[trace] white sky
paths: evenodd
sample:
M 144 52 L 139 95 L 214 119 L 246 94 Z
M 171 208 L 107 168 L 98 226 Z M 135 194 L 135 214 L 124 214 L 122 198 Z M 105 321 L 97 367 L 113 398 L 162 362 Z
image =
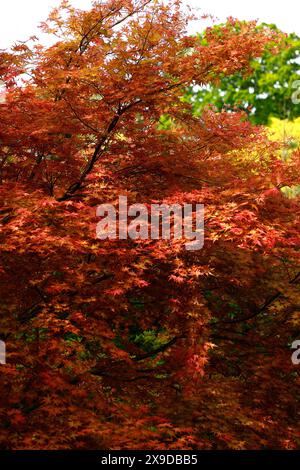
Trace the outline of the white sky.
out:
M 300 35 L 300 0 L 283 0 L 285 1 L 274 0 L 184 0 L 184 4 L 200 8 L 202 13 L 210 13 L 222 20 L 228 16 L 232 16 L 242 19 L 257 19 L 269 23 L 274 23 L 280 28 L 286 32 L 295 32 Z M 18 40 L 26 40 L 31 36 L 38 33 L 37 25 L 46 18 L 51 8 L 59 5 L 61 0 L 0 0 L 0 49 L 8 48 L 12 43 Z M 91 0 L 72 0 L 73 5 L 80 8 L 87 8 L 91 5 Z M 203 29 L 204 21 L 191 24 L 191 31 L 195 32 Z

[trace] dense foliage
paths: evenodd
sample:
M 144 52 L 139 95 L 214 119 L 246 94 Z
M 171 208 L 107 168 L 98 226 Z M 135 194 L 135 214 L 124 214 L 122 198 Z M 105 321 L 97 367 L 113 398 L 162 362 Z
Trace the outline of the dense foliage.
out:
M 194 117 L 191 105 L 182 99 L 187 86 L 215 84 L 219 77 L 249 70 L 250 59 L 261 56 L 267 46 L 275 47 L 277 32 L 231 19 L 222 28 L 206 30 L 204 43 L 186 33 L 187 19 L 178 1 L 165 4 L 146 0 L 111 0 L 95 3 L 90 11 L 75 10 L 64 2 L 43 26 L 44 31 L 57 35 L 57 43 L 45 49 L 36 42 L 15 45 L 14 50 L 0 53 L 0 78 L 6 83 L 6 101 L 0 104 L 1 208 L 1 309 L 0 332 L 7 345 L 7 364 L 1 366 L 0 401 L 0 447 L 6 449 L 128 449 L 299 448 L 299 371 L 291 361 L 290 343 L 300 334 L 299 291 L 299 198 L 287 198 L 279 189 L 299 184 L 300 153 L 297 149 L 284 161 L 278 155 L 279 143 L 270 140 L 263 128 L 255 127 L 240 113 L 215 112 L 209 109 Z M 96 208 L 100 203 L 115 202 L 120 194 L 127 195 L 129 202 L 154 202 L 205 203 L 205 245 L 200 251 L 186 251 L 183 240 L 97 240 L 96 235 Z M 169 116 L 173 125 L 161 126 L 161 116 Z

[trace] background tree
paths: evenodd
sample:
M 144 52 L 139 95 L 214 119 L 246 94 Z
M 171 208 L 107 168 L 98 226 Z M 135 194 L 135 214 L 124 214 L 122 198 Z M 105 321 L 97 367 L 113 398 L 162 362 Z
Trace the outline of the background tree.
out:
M 287 119 L 292 120 L 300 116 L 300 104 L 292 103 L 292 96 L 295 91 L 294 82 L 300 79 L 299 71 L 300 51 L 300 38 L 293 33 L 286 36 L 282 44 L 282 48 L 275 54 L 271 51 L 265 51 L 262 56 L 251 61 L 252 72 L 246 74 L 242 70 L 231 76 L 221 76 L 218 84 L 200 88 L 195 92 L 191 86 L 186 98 L 193 104 L 194 110 L 198 115 L 207 104 L 215 105 L 218 110 L 224 109 L 231 110 L 238 108 L 245 111 L 252 122 L 256 124 L 268 124 L 271 116 L 281 119 Z M 279 31 L 275 25 L 260 25 L 261 29 L 268 27 L 275 31 Z M 218 29 L 219 25 L 214 27 Z

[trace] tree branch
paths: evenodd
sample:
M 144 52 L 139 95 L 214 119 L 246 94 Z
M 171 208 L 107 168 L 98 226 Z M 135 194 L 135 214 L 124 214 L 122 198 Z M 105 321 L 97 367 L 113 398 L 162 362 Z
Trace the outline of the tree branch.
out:
M 249 316 L 242 318 L 230 320 L 220 320 L 217 322 L 213 324 L 215 325 L 222 323 L 220 324 L 233 324 L 240 323 L 246 321 L 248 321 L 254 318 L 262 313 L 274 302 L 279 298 L 283 296 L 282 292 L 276 292 L 275 294 L 268 298 L 262 306 L 250 314 Z M 290 285 L 295 284 L 300 277 L 300 272 L 289 282 Z

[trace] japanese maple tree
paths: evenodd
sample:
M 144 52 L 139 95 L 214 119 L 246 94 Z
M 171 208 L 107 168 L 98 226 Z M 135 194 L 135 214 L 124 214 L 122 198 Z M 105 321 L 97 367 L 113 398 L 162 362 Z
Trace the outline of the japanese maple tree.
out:
M 208 107 L 200 117 L 193 116 L 191 105 L 183 99 L 187 86 L 217 84 L 220 78 L 248 70 L 250 60 L 261 55 L 267 48 L 275 52 L 281 39 L 276 32 L 230 18 L 223 27 L 207 29 L 201 41 L 186 32 L 189 17 L 179 1 L 110 0 L 94 3 L 90 11 L 76 10 L 65 0 L 41 28 L 56 38 L 52 46 L 44 47 L 35 38 L 0 53 L 0 78 L 6 85 L 5 102 L 0 103 L 1 211 L 1 339 L 6 342 L 7 364 L 1 366 L 0 405 L 0 447 L 6 449 L 180 449 L 300 447 L 300 433 L 296 427 L 299 398 L 290 390 L 300 384 L 298 374 L 290 359 L 289 342 L 299 334 L 299 198 L 288 199 L 280 188 L 299 184 L 299 150 L 282 162 L 277 144 L 269 141 L 263 127 L 254 127 L 242 113 L 218 113 Z M 187 251 L 183 240 L 99 240 L 96 236 L 96 207 L 103 203 L 116 203 L 119 195 L 127 195 L 129 203 L 203 203 L 205 207 L 205 244 L 200 251 Z M 169 126 L 162 125 L 161 116 L 168 116 Z

